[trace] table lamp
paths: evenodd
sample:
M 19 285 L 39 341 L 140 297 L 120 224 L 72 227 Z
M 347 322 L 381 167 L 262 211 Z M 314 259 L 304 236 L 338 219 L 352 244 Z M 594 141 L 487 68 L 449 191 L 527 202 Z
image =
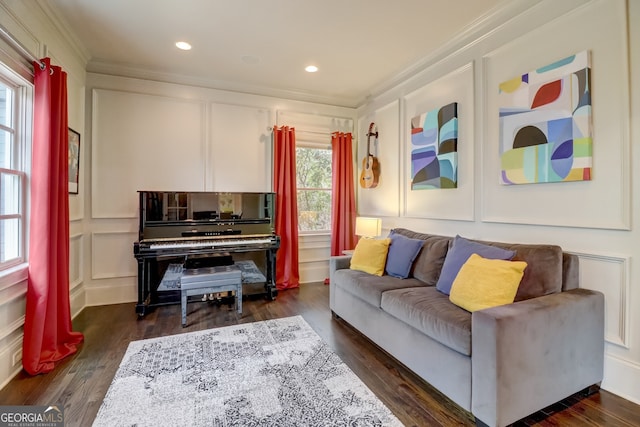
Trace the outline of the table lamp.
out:
M 374 238 L 380 236 L 382 231 L 381 226 L 381 218 L 365 217 L 356 217 L 355 230 L 355 234 L 362 237 L 367 238 Z

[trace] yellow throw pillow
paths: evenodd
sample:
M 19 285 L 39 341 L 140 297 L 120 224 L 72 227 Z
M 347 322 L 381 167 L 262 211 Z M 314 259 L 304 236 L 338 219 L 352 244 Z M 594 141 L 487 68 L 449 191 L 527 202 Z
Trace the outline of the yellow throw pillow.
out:
M 350 269 L 362 271 L 375 275 L 382 276 L 385 267 L 388 250 L 391 240 L 390 238 L 382 239 L 361 238 L 358 242 L 355 249 L 350 262 Z
M 496 306 L 513 303 L 516 294 L 527 264 L 523 261 L 511 261 L 487 259 L 473 253 L 470 258 L 463 264 L 453 283 L 450 294 L 450 301 L 464 309 L 470 312 Z

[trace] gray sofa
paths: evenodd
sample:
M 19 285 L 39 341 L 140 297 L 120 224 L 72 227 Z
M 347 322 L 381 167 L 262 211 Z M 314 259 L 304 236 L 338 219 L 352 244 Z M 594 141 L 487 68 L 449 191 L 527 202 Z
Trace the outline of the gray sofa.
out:
M 394 233 L 425 241 L 413 264 L 409 277 L 404 279 L 386 275 L 378 276 L 350 269 L 350 256 L 338 256 L 330 258 L 330 307 L 333 315 L 341 318 L 467 411 L 471 412 L 479 425 L 502 426 L 512 423 L 580 391 L 597 391 L 603 375 L 604 341 L 604 297 L 601 293 L 579 288 L 578 257 L 564 252 L 559 246 L 486 242 L 481 243 L 515 251 L 515 259 L 524 260 L 528 264 L 514 303 L 477 311 L 471 313 L 451 303 L 448 296 L 437 290 L 436 286 L 452 237 L 417 233 L 406 229 L 394 229 Z

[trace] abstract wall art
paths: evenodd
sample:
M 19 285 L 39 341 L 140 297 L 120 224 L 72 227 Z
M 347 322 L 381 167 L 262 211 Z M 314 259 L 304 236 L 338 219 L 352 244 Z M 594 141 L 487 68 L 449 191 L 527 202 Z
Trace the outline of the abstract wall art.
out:
M 592 130 L 590 56 L 588 50 L 576 54 L 499 84 L 499 128 L 501 169 L 500 182 L 504 185 L 592 180 Z
M 458 104 L 454 102 L 412 118 L 411 123 L 411 190 L 457 188 L 458 155 L 457 151 L 458 133 Z

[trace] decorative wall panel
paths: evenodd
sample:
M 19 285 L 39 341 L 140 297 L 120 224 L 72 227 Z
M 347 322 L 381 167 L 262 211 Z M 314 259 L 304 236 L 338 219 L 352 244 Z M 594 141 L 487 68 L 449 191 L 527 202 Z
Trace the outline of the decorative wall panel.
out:
M 376 157 L 380 166 L 378 185 L 374 188 L 363 188 L 357 184 L 358 214 L 362 216 L 397 216 L 399 212 L 400 194 L 399 186 L 400 170 L 399 109 L 400 101 L 394 101 L 377 109 L 370 115 L 358 119 L 359 124 L 357 146 L 356 170 L 358 177 L 362 170 L 362 161 L 367 153 L 367 135 L 370 123 L 376 123 L 378 138 L 370 138 L 371 154 Z
M 198 102 L 172 98 L 109 90 L 95 89 L 93 93 L 93 128 L 91 141 L 92 169 L 92 217 L 97 218 L 136 218 L 138 206 L 137 190 L 188 191 L 203 191 L 205 178 L 205 146 L 204 105 Z
M 540 27 L 485 55 L 483 65 L 485 102 L 482 112 L 482 123 L 485 129 L 481 160 L 482 221 L 493 222 L 612 229 L 630 229 L 630 199 L 629 92 L 629 65 L 627 55 L 628 44 L 624 1 L 595 1 L 589 7 L 579 8 Z M 542 178 L 523 173 L 518 179 L 512 170 L 511 177 L 499 178 L 502 168 L 499 145 L 501 141 L 499 111 L 502 105 L 498 88 L 500 84 L 545 64 L 550 64 L 586 50 L 591 53 L 591 74 L 589 94 L 592 99 L 592 122 L 593 156 L 588 152 L 590 144 L 583 138 L 578 151 L 580 164 L 575 169 L 582 180 L 586 173 L 592 180 L 535 185 L 500 185 L 505 180 L 543 182 Z M 555 162 L 562 176 L 567 164 L 561 158 L 569 158 L 567 153 L 556 153 L 556 159 L 551 159 L 552 152 L 543 152 L 534 147 L 533 151 L 542 156 L 528 162 L 539 169 Z M 578 128 L 587 129 L 589 125 L 583 123 L 563 130 L 566 135 L 583 133 Z M 577 79 L 572 79 L 571 90 L 575 92 L 581 87 Z M 577 122 L 582 122 L 587 117 L 580 117 Z M 541 123 L 549 118 L 539 118 Z M 536 169 L 531 165 L 529 173 Z M 591 163 L 594 171 L 591 177 Z
M 267 128 L 273 124 L 269 122 L 269 110 L 263 108 L 239 106 L 224 104 L 212 104 L 209 118 L 211 131 L 209 148 L 210 167 L 208 168 L 207 191 L 246 192 L 260 192 L 271 191 L 271 134 Z
M 629 317 L 628 303 L 629 293 L 629 258 L 603 255 L 576 253 L 580 258 L 580 287 L 602 292 L 605 297 L 605 340 L 610 343 L 622 346 L 628 347 Z
M 104 279 L 122 277 L 129 277 L 137 275 L 137 264 L 133 254 L 133 243 L 138 239 L 138 234 L 133 232 L 97 232 L 92 234 L 92 263 L 91 279 Z
M 404 99 L 402 143 L 400 148 L 403 158 L 404 167 L 401 182 L 404 198 L 403 217 L 463 220 L 473 221 L 474 217 L 474 123 L 474 65 L 469 63 L 407 95 Z M 437 135 L 455 135 L 455 144 L 437 145 L 440 151 L 432 150 L 433 157 L 431 175 L 436 176 L 436 165 L 439 186 L 445 181 L 446 190 L 418 191 L 426 186 L 416 183 L 417 166 L 421 166 L 423 162 L 414 155 L 419 148 L 413 144 L 411 130 L 422 115 L 429 116 L 428 112 L 432 112 L 436 124 L 426 124 L 430 130 L 435 130 L 434 126 L 444 126 L 438 129 Z M 455 115 L 438 125 L 438 112 L 444 108 L 447 112 L 455 110 Z M 443 173 L 449 176 L 449 180 L 442 180 Z
M 73 289 L 82 283 L 83 279 L 83 275 L 84 253 L 83 249 L 84 243 L 84 236 L 81 234 L 77 234 L 70 237 L 69 253 L 70 255 L 70 275 L 69 279 L 70 285 L 70 289 Z

